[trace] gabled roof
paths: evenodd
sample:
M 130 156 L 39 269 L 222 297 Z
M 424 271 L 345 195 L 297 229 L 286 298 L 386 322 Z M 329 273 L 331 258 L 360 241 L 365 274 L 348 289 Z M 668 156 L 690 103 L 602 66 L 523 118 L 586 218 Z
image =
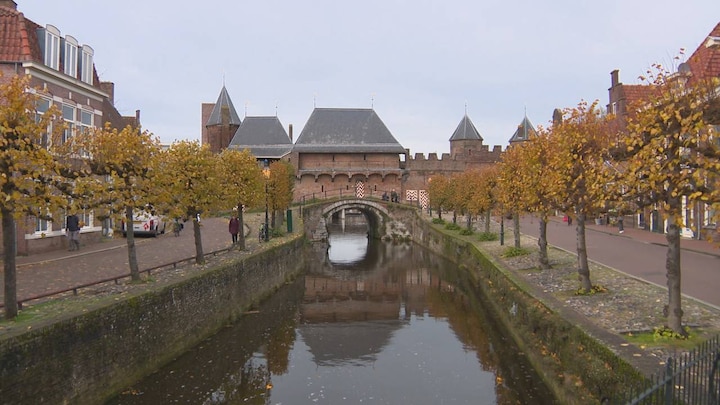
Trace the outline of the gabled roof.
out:
M 532 136 L 536 135 L 537 133 L 533 125 L 526 115 L 518 126 L 515 132 L 509 141 L 510 143 L 526 141 Z
M 482 141 L 483 139 L 474 125 L 470 119 L 466 114 L 462 119 L 450 139 L 450 141 L 465 140 L 478 140 Z
M 208 120 L 204 126 L 222 125 L 222 113 L 223 109 L 227 108 L 229 112 L 229 121 L 225 124 L 236 125 L 241 125 L 241 120 L 234 107 L 224 84 Z
M 229 145 L 229 148 L 242 150 L 249 149 L 252 154 L 258 158 L 269 158 L 278 159 L 288 154 L 292 149 L 293 145 L 287 133 L 277 117 L 261 117 L 246 117 L 234 135 Z
M 293 150 L 298 152 L 341 153 L 406 153 L 405 149 L 397 141 L 373 109 L 319 108 L 315 108 L 298 138 Z
M 720 23 L 718 23 L 705 39 L 701 43 L 695 51 L 690 57 L 687 62 L 692 72 L 694 78 L 700 79 L 714 77 L 720 77 Z
M 37 34 L 37 29 L 41 27 L 37 24 L 25 18 L 23 13 L 11 8 L 0 6 L 0 61 L 10 62 L 33 61 L 43 62 L 43 60 L 38 43 Z

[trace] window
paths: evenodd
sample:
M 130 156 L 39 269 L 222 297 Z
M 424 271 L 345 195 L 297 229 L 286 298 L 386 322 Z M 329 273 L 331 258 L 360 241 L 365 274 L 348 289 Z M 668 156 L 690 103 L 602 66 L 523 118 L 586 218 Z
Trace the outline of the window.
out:
M 43 98 L 38 98 L 36 105 L 35 123 L 39 123 L 41 119 L 43 114 L 49 109 L 50 104 L 50 100 Z M 41 142 L 43 147 L 46 148 L 48 147 L 49 139 L 48 140 L 49 127 L 42 135 Z
M 78 50 L 78 45 L 77 40 L 70 36 L 66 36 L 65 40 L 64 53 L 64 73 L 77 79 Z
M 67 141 L 73 136 L 75 127 L 75 110 L 74 106 L 63 104 L 62 109 L 63 118 L 65 121 L 66 127 L 63 133 L 62 142 L 63 144 Z
M 51 221 L 47 219 L 50 215 L 48 211 L 40 209 L 36 218 L 36 222 L 35 233 L 47 233 L 51 229 L 50 226 Z M 44 217 L 41 217 L 43 211 L 45 211 Z
M 60 49 L 60 31 L 52 25 L 47 25 L 45 30 L 44 57 L 44 61 L 45 65 L 53 69 L 57 70 L 59 69 Z
M 83 209 L 78 215 L 80 221 L 82 226 L 85 227 L 91 227 L 93 226 L 94 214 L 92 210 L 87 209 Z
M 87 45 L 83 45 L 82 49 L 81 70 L 81 79 L 82 81 L 91 85 L 93 84 L 93 58 L 94 52 L 92 48 Z

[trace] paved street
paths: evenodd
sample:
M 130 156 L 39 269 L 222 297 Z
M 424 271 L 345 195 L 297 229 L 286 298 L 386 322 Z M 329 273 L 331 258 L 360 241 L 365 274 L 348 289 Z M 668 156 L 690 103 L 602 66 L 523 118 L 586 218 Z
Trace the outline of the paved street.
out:
M 616 227 L 596 224 L 587 225 L 586 240 L 589 258 L 594 261 L 666 288 L 665 264 L 667 245 L 665 235 L 626 227 L 623 234 L 619 234 Z M 720 250 L 706 241 L 681 239 L 682 290 L 684 294 L 695 298 L 720 308 Z M 574 253 L 576 249 L 576 225 L 569 226 L 558 217 L 553 217 L 548 226 L 548 243 Z M 521 221 L 520 229 L 523 234 L 539 237 L 539 221 L 531 216 L 524 216 Z M 505 221 L 506 230 L 505 237 L 506 243 L 512 243 L 512 221 Z
M 100 243 L 84 246 L 77 252 L 70 252 L 63 250 L 17 258 L 18 267 L 17 272 L 18 299 L 22 300 L 31 297 L 113 277 L 129 274 L 127 240 L 117 233 L 114 238 Z M 195 249 L 192 224 L 189 220 L 178 238 L 169 232 L 155 238 L 135 237 L 138 263 L 141 270 L 195 256 Z M 201 233 L 204 254 L 229 247 L 232 243 L 228 228 L 228 218 L 208 218 L 201 220 Z M 257 244 L 257 227 L 264 219 L 264 214 L 252 213 L 245 216 L 245 222 L 253 229 L 246 243 L 249 248 Z M 0 302 L 4 296 L 3 280 L 0 276 Z

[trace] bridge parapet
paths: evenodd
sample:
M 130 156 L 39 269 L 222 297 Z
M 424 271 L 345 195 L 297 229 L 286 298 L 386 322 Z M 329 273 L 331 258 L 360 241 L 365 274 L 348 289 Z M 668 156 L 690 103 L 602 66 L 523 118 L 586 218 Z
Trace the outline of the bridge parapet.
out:
M 307 239 L 311 241 L 326 241 L 328 237 L 327 225 L 334 214 L 343 210 L 352 209 L 362 212 L 368 220 L 370 237 L 382 239 L 410 239 L 413 221 L 411 215 L 416 208 L 388 202 L 355 198 L 349 198 L 317 203 L 303 208 L 303 220 Z

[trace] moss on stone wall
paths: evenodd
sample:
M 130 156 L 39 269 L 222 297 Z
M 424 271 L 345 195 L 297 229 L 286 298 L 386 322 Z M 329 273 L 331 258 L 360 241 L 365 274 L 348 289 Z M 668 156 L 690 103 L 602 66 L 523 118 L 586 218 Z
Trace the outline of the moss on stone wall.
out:
M 549 297 L 542 297 L 521 278 L 481 251 L 476 246 L 449 232 L 436 228 L 420 217 L 416 217 L 414 241 L 449 259 L 468 272 L 475 286 L 486 298 L 496 317 L 521 350 L 525 353 L 536 370 L 561 403 L 576 404 L 600 403 L 603 399 L 611 398 L 629 385 L 642 379 L 642 374 L 588 333 L 583 324 L 576 319 L 571 319 L 546 304 Z
M 58 321 L 22 334 L 6 337 L 0 340 L 0 401 L 4 403 L 66 403 L 89 404 L 100 403 L 190 348 L 215 332 L 223 326 L 239 318 L 243 312 L 302 271 L 304 264 L 302 249 L 304 242 L 300 234 L 289 242 L 250 256 L 229 257 L 220 264 L 179 282 L 119 300 L 115 303 L 92 309 L 83 314 Z

